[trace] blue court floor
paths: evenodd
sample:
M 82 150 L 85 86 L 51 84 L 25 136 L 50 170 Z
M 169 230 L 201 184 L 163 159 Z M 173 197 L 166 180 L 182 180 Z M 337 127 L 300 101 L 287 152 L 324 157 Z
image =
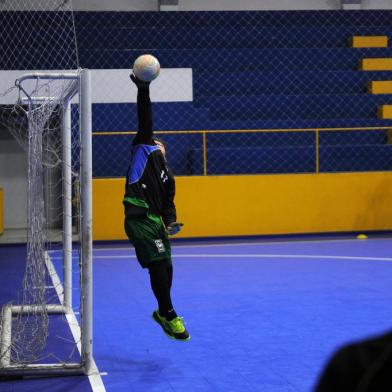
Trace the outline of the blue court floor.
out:
M 156 306 L 150 287 L 148 272 L 139 267 L 133 251 L 127 243 L 94 245 L 94 357 L 107 392 L 184 392 L 240 392 L 311 392 L 322 368 L 334 350 L 344 343 L 384 332 L 392 328 L 390 305 L 392 298 L 392 238 L 380 237 L 358 240 L 354 235 L 350 237 L 274 241 L 260 240 L 228 242 L 174 242 L 173 247 L 174 272 L 173 301 L 177 311 L 185 320 L 192 337 L 187 343 L 170 340 L 152 319 L 151 314 Z M 87 377 L 51 379 L 50 389 L 45 389 L 45 380 L 23 380 L 0 383 L 0 391 L 92 391 Z M 18 254 L 17 247 L 0 247 L 0 303 L 6 302 L 10 296 L 9 277 L 14 275 L 15 262 L 9 261 L 11 253 Z M 60 262 L 56 252 L 52 252 L 53 263 L 58 267 Z

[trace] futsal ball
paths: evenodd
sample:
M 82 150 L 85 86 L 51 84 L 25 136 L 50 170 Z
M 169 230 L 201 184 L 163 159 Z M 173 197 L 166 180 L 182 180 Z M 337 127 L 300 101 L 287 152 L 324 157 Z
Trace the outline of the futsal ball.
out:
M 150 82 L 156 78 L 157 78 L 160 72 L 160 65 L 158 60 L 154 56 L 147 54 L 138 57 L 135 61 L 133 67 L 133 73 L 138 79 L 143 81 Z

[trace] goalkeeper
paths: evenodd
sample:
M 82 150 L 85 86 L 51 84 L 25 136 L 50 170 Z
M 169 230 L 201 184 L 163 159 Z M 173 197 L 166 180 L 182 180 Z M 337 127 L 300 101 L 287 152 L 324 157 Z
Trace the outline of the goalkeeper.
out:
M 125 231 L 132 245 L 134 246 L 137 258 L 141 266 L 149 270 L 151 286 L 158 303 L 158 310 L 153 312 L 152 317 L 162 328 L 167 335 L 178 340 L 188 340 L 190 336 L 174 309 L 171 298 L 171 290 L 173 275 L 170 244 L 168 236 L 176 234 L 183 224 L 176 222 L 176 210 L 174 202 L 175 188 L 174 178 L 167 165 L 166 158 L 166 150 L 163 142 L 153 137 L 151 100 L 149 94 L 149 82 L 141 81 L 131 74 L 131 79 L 138 89 L 137 97 L 138 131 L 132 143 L 131 160 L 126 179 L 125 196 L 123 201 L 125 214 Z

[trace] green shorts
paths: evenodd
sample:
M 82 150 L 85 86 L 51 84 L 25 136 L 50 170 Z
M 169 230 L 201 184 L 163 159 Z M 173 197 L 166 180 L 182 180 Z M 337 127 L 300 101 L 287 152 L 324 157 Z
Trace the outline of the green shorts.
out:
M 127 235 L 132 245 L 134 246 L 137 258 L 140 264 L 143 268 L 147 268 L 157 261 L 163 261 L 171 265 L 171 249 L 169 239 L 163 224 L 159 217 L 155 215 L 149 214 L 147 217 L 125 218 L 124 227 Z

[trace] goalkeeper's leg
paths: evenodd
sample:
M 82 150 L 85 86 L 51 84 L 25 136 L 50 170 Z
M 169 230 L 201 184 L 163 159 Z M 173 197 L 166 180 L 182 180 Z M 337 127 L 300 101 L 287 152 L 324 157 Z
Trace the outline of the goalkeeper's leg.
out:
M 173 308 L 171 297 L 171 278 L 172 274 L 169 274 L 169 267 L 167 261 L 155 261 L 149 268 L 150 280 L 152 289 L 157 300 L 159 308 L 159 312 L 161 316 L 169 320 L 174 318 L 178 316 Z
M 171 263 L 167 266 L 168 281 L 169 287 L 170 290 L 172 286 L 173 274 L 173 267 Z
M 188 340 L 190 337 L 184 326 L 181 318 L 177 316 L 172 304 L 171 297 L 171 290 L 173 271 L 171 263 L 159 261 L 152 264 L 149 268 L 151 286 L 158 303 L 159 310 L 153 312 L 153 318 L 163 329 L 166 334 L 173 338 L 180 340 Z

